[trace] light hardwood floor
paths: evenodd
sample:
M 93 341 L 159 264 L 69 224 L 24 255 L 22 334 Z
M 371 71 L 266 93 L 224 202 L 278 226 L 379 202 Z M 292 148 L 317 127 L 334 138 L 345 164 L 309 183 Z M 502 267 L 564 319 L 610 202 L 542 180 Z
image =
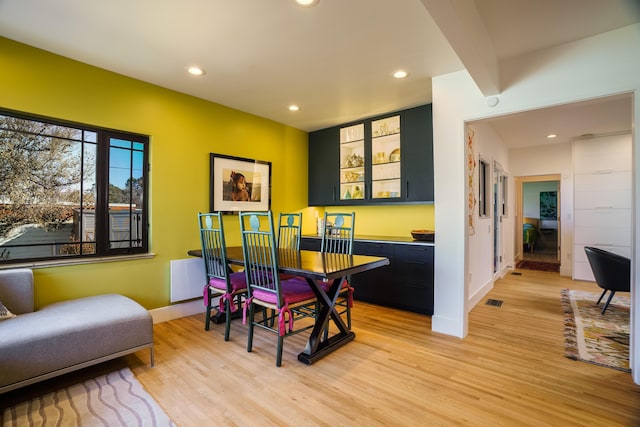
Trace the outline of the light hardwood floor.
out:
M 353 312 L 353 326 L 357 339 L 311 366 L 297 362 L 296 355 L 303 346 L 306 334 L 286 339 L 282 367 L 275 368 L 275 335 L 256 329 L 253 353 L 246 353 L 246 328 L 239 320 L 232 323 L 231 342 L 223 342 L 223 325 L 215 325 L 208 333 L 203 329 L 204 315 L 197 315 L 155 325 L 156 367 L 148 367 L 148 352 L 141 352 L 96 369 L 106 369 L 115 364 L 127 364 L 174 421 L 181 426 L 224 425 L 343 426 L 438 426 L 461 425 L 484 426 L 640 426 L 640 386 L 633 384 L 630 374 L 565 358 L 563 354 L 563 316 L 560 303 L 560 289 L 565 288 L 599 291 L 593 283 L 572 281 L 553 273 L 520 270 L 521 276 L 509 274 L 498 282 L 487 298 L 503 300 L 502 308 L 479 303 L 471 312 L 468 337 L 460 339 L 431 332 L 431 317 L 356 302 Z

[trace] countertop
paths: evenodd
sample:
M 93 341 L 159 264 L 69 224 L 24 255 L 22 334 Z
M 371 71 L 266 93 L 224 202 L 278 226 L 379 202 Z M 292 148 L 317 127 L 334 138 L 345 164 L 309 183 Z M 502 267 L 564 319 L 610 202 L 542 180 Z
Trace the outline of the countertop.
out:
M 382 236 L 360 235 L 354 236 L 354 241 L 366 242 L 381 243 L 395 243 L 417 245 L 435 246 L 435 243 L 433 242 L 422 241 L 413 239 L 410 235 L 406 237 L 404 236 Z M 315 234 L 311 235 L 304 235 L 304 234 L 300 237 L 305 238 L 321 239 L 321 236 Z

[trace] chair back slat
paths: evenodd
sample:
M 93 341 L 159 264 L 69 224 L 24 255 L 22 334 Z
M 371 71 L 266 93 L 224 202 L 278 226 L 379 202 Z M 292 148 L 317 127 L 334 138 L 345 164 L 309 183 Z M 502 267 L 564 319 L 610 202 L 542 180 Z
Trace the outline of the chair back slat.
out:
M 321 252 L 330 253 L 335 253 L 353 255 L 354 228 L 355 222 L 355 213 L 325 213 L 324 218 L 324 231 L 322 234 Z
M 228 281 L 228 266 L 224 233 L 221 214 L 219 213 L 198 213 L 202 254 L 202 258 L 204 262 L 206 275 L 209 279 L 216 278 Z
M 277 248 L 299 250 L 301 237 L 302 217 L 302 213 L 280 213 L 278 221 Z
M 250 297 L 255 289 L 259 289 L 277 294 L 278 301 L 282 303 L 279 281 L 278 268 L 278 260 L 276 254 L 276 242 L 272 215 L 271 210 L 267 212 L 243 212 L 239 213 L 246 277 Z

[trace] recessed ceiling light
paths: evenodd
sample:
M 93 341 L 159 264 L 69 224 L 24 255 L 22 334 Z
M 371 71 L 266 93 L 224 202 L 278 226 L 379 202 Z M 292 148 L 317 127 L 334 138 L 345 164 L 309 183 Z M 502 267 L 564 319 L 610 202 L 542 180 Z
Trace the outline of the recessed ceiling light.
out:
M 205 70 L 203 68 L 196 66 L 191 66 L 187 68 L 188 73 L 195 76 L 201 76 L 205 74 Z
M 291 105 L 287 108 L 291 111 L 299 111 L 300 109 L 301 108 L 297 105 Z
M 548 139 L 552 139 L 557 137 L 557 135 L 555 134 L 550 134 L 546 136 Z
M 320 1 L 318 0 L 296 0 L 296 1 L 299 5 L 308 7 L 313 6 L 314 6 Z
M 399 70 L 395 72 L 394 71 L 393 77 L 397 79 L 401 79 L 407 77 L 407 72 L 403 70 Z

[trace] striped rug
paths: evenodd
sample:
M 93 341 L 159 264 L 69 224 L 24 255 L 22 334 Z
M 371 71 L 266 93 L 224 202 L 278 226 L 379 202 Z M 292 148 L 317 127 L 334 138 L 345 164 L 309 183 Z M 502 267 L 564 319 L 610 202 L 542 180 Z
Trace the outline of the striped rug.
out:
M 128 367 L 41 396 L 18 404 L 4 410 L 2 426 L 153 426 L 171 426 L 175 425 L 136 379 Z
M 595 304 L 601 294 L 574 290 L 565 289 L 561 290 L 561 300 L 564 316 L 565 357 L 627 372 L 631 372 L 629 364 L 630 310 L 630 297 L 622 293 L 616 293 L 611 303 L 604 314 L 601 313 L 603 302 L 598 306 Z

